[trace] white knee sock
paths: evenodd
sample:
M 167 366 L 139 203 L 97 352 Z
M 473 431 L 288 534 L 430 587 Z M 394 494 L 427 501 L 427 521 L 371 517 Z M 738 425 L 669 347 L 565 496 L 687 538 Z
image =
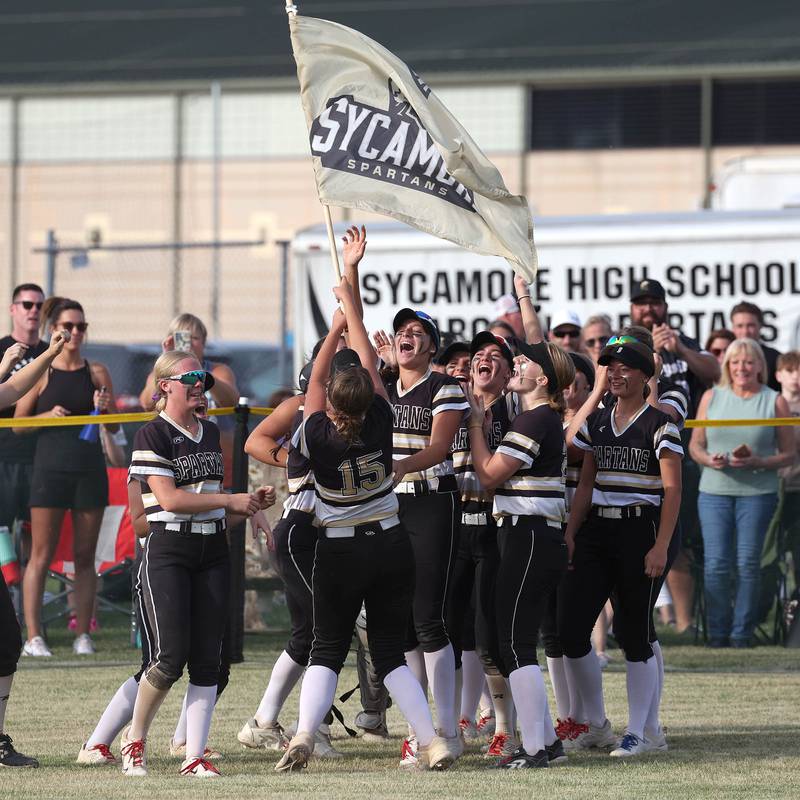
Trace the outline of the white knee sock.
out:
M 425 666 L 431 688 L 437 715 L 437 726 L 443 736 L 452 738 L 456 735 L 457 725 L 455 701 L 455 660 L 452 645 L 448 643 L 445 647 L 432 653 L 424 653 Z
M 13 672 L 11 675 L 0 677 L 0 734 L 4 733 L 4 723 L 11 687 L 13 680 Z
M 583 704 L 583 715 L 590 724 L 601 726 L 605 723 L 606 716 L 604 704 L 602 682 L 602 673 L 595 653 L 592 649 L 588 654 L 580 658 L 564 658 L 569 684 L 574 684 Z
M 460 717 L 474 722 L 481 695 L 485 685 L 485 678 L 481 661 L 475 650 L 462 652 L 462 689 L 460 701 Z
M 405 656 L 407 664 L 422 688 L 423 692 L 427 695 L 428 683 L 424 654 L 421 647 L 418 647 L 413 650 L 405 652 Z
M 120 686 L 104 711 L 93 732 L 86 743 L 87 748 L 100 744 L 111 745 L 122 730 L 131 720 L 138 690 L 138 682 L 131 676 Z
M 655 658 L 652 657 L 645 662 L 636 662 L 626 661 L 626 681 L 629 711 L 627 731 L 634 734 L 641 739 L 644 738 L 644 729 L 649 710 L 657 692 L 658 670 Z
M 545 744 L 544 733 L 544 719 L 546 707 L 546 691 L 540 668 L 534 665 L 528 665 L 515 670 L 510 674 L 509 679 L 514 699 L 514 704 L 517 709 L 523 747 L 529 755 L 533 755 L 544 749 Z
M 278 658 L 272 670 L 269 681 L 259 706 L 254 717 L 259 726 L 271 725 L 275 723 L 286 700 L 302 675 L 305 667 L 294 661 L 287 652 L 283 651 Z
M 189 682 L 187 689 L 185 701 L 186 705 L 186 758 L 202 758 L 205 752 L 217 694 L 217 686 L 197 686 Z
M 546 692 L 545 693 L 545 702 L 543 726 L 544 738 L 545 745 L 552 745 L 558 737 L 553 726 L 552 717 Z
M 314 665 L 307 668 L 303 680 L 301 689 L 297 732 L 315 734 L 322 723 L 326 715 L 330 710 L 333 703 L 338 679 L 337 673 L 327 667 L 319 665 Z
M 384 684 L 415 734 L 420 745 L 427 746 L 435 735 L 433 723 L 427 699 L 413 673 L 406 665 L 395 669 L 384 678 Z
M 513 721 L 513 710 L 512 693 L 508 691 L 508 687 L 504 677 L 500 675 L 487 675 L 486 680 L 489 687 L 495 712 L 495 729 L 496 733 L 503 733 L 512 734 L 514 730 Z
M 485 712 L 490 712 L 494 716 L 494 706 L 490 688 L 488 682 L 487 676 L 484 674 L 484 681 L 479 702 L 479 708 L 482 716 L 486 716 Z
M 655 693 L 649 709 L 645 726 L 645 736 L 657 734 L 661 726 L 659 717 L 660 713 L 660 707 L 664 681 L 664 668 L 663 653 L 659 641 L 651 643 L 651 645 L 656 662 L 657 672 L 657 684 Z
M 181 745 L 186 743 L 187 718 L 186 713 L 187 706 L 188 688 L 187 686 L 187 691 L 184 695 L 181 709 L 175 731 L 172 738 L 173 744 L 177 745 Z
M 566 720 L 570 712 L 570 697 L 568 681 L 563 657 L 557 658 L 553 658 L 547 657 L 548 672 L 553 689 L 555 698 L 558 718 L 561 720 Z

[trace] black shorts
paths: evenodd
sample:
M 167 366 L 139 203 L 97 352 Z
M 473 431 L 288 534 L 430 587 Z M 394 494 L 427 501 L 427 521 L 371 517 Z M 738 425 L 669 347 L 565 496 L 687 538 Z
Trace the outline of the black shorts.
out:
M 0 527 L 6 527 L 11 528 L 15 520 L 29 520 L 29 498 L 32 472 L 33 468 L 31 464 L 0 462 Z
M 106 470 L 76 471 L 56 470 L 34 467 L 30 495 L 30 507 L 75 509 L 76 510 L 103 508 L 108 505 L 108 479 Z

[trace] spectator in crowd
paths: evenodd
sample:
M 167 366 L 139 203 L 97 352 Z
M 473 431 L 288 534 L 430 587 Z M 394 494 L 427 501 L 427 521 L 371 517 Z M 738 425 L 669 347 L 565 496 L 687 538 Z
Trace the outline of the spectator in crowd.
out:
M 550 341 L 556 343 L 568 352 L 581 352 L 583 348 L 581 329 L 581 321 L 579 317 L 574 311 L 566 309 L 559 309 L 552 314 L 550 321 L 548 337 Z
M 502 319 L 496 319 L 489 324 L 488 329 L 493 334 L 503 337 L 510 345 L 516 353 L 516 347 L 517 337 L 514 328 L 507 322 Z
M 749 302 L 743 301 L 734 306 L 730 313 L 732 330 L 736 339 L 748 338 L 757 341 L 761 346 L 767 366 L 767 378 L 765 382 L 770 388 L 776 391 L 780 391 L 781 387 L 775 376 L 777 362 L 780 352 L 764 343 L 761 338 L 761 330 L 764 323 L 763 314 L 759 306 Z
M 470 344 L 465 342 L 454 341 L 441 352 L 434 361 L 441 367 L 444 373 L 464 383 L 468 382 L 470 378 L 471 363 Z
M 800 588 L 800 458 L 800 426 L 795 426 L 793 430 L 795 439 L 795 463 L 780 472 L 783 482 L 783 497 L 782 524 L 785 537 L 784 542 L 785 552 L 790 552 L 792 556 L 795 586 Z M 792 416 L 800 416 L 800 351 L 794 350 L 778 356 L 776 375 L 781 387 L 781 394 Z
M 189 313 L 183 313 L 174 318 L 170 324 L 167 335 L 162 344 L 162 352 L 181 350 L 192 353 L 199 361 L 203 369 L 211 373 L 214 379 L 214 384 L 207 394 L 209 408 L 235 406 L 239 399 L 239 392 L 235 376 L 229 366 L 221 363 L 213 363 L 205 357 L 205 349 L 207 342 L 207 330 L 203 322 L 197 317 Z M 155 393 L 154 372 L 150 371 L 140 395 L 140 402 L 143 409 L 152 410 L 155 406 L 154 391 Z
M 611 320 L 606 314 L 600 314 L 589 317 L 584 324 L 582 330 L 582 337 L 584 348 L 596 366 L 601 351 L 613 334 Z
M 731 343 L 736 340 L 735 334 L 731 331 L 724 328 L 712 330 L 707 339 L 705 345 L 705 349 L 713 355 L 721 366 L 724 360 L 726 350 Z
M 41 428 L 36 444 L 30 497 L 32 530 L 31 554 L 23 581 L 23 596 L 28 638 L 24 646 L 24 654 L 34 656 L 52 656 L 43 638 L 40 618 L 45 578 L 59 540 L 63 520 L 67 509 L 72 511 L 75 585 L 76 638 L 72 649 L 81 656 L 95 653 L 89 630 L 96 589 L 95 551 L 104 510 L 108 502 L 108 483 L 105 460 L 99 436 L 82 436 L 80 427 L 61 426 Z M 80 302 L 53 296 L 46 301 L 42 311 L 45 334 L 67 331 L 71 338 L 43 378 L 17 403 L 15 416 L 63 417 L 88 414 L 95 410 L 104 413 L 115 406 L 111 374 L 103 364 L 87 362 L 80 353 L 88 326 Z M 31 429 L 17 428 L 14 432 L 25 433 Z M 109 426 L 113 433 L 118 426 Z
M 713 354 L 701 350 L 697 342 L 669 325 L 665 290 L 661 283 L 651 279 L 645 279 L 632 286 L 630 314 L 632 324 L 643 326 L 652 332 L 655 350 L 662 360 L 661 376 L 664 380 L 678 385 L 689 399 L 688 417 L 692 417 L 704 389 L 719 380 L 720 366 Z M 694 580 L 691 572 L 692 558 L 690 554 L 699 547 L 700 532 L 696 501 L 699 481 L 699 469 L 692 459 L 685 457 L 682 462 L 682 505 L 679 519 L 682 547 L 667 576 L 667 585 L 672 596 L 676 614 L 678 631 L 682 632 L 690 627 L 694 595 Z M 682 439 L 685 451 L 688 444 L 688 430 L 684 429 Z
M 777 505 L 779 469 L 792 465 L 795 457 L 794 435 L 788 427 L 738 426 L 693 429 L 690 446 L 694 460 L 703 466 L 698 504 L 705 550 L 705 589 L 710 647 L 751 647 L 758 606 L 761 556 L 766 531 Z M 744 338 L 731 344 L 726 353 L 720 384 L 704 393 L 696 414 L 698 419 L 768 419 L 790 416 L 786 399 L 765 385 L 767 366 L 760 346 L 754 339 Z
M 512 294 L 504 294 L 495 302 L 494 313 L 497 321 L 505 323 L 508 327 L 513 337 L 516 339 L 524 340 L 524 333 L 522 317 L 518 301 Z
M 18 286 L 13 290 L 10 311 L 12 325 L 11 334 L 0 339 L 0 358 L 7 369 L 0 368 L 0 382 L 4 382 L 12 375 L 47 350 L 47 344 L 40 339 L 39 328 L 44 292 L 37 284 L 26 283 Z M 29 521 L 29 499 L 34 450 L 36 442 L 34 436 L 20 438 L 13 435 L 12 429 L 0 429 L 0 529 L 13 530 L 16 521 Z M 14 405 L 0 411 L 0 417 L 14 417 Z

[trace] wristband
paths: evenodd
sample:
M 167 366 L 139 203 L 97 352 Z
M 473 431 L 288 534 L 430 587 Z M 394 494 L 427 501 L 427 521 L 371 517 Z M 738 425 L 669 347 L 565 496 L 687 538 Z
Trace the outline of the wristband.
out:
M 518 302 L 519 301 L 523 299 L 530 299 L 531 297 L 530 293 L 525 295 L 522 295 L 517 298 Z

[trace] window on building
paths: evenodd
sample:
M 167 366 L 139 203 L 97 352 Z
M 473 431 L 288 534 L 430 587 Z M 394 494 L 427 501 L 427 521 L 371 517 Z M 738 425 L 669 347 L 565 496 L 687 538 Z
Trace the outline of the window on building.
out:
M 713 143 L 717 145 L 751 145 L 800 143 L 800 81 L 721 81 L 714 84 L 713 111 Z
M 531 100 L 531 150 L 568 150 L 696 146 L 700 145 L 700 83 L 670 83 L 666 84 L 569 89 L 533 89 Z

